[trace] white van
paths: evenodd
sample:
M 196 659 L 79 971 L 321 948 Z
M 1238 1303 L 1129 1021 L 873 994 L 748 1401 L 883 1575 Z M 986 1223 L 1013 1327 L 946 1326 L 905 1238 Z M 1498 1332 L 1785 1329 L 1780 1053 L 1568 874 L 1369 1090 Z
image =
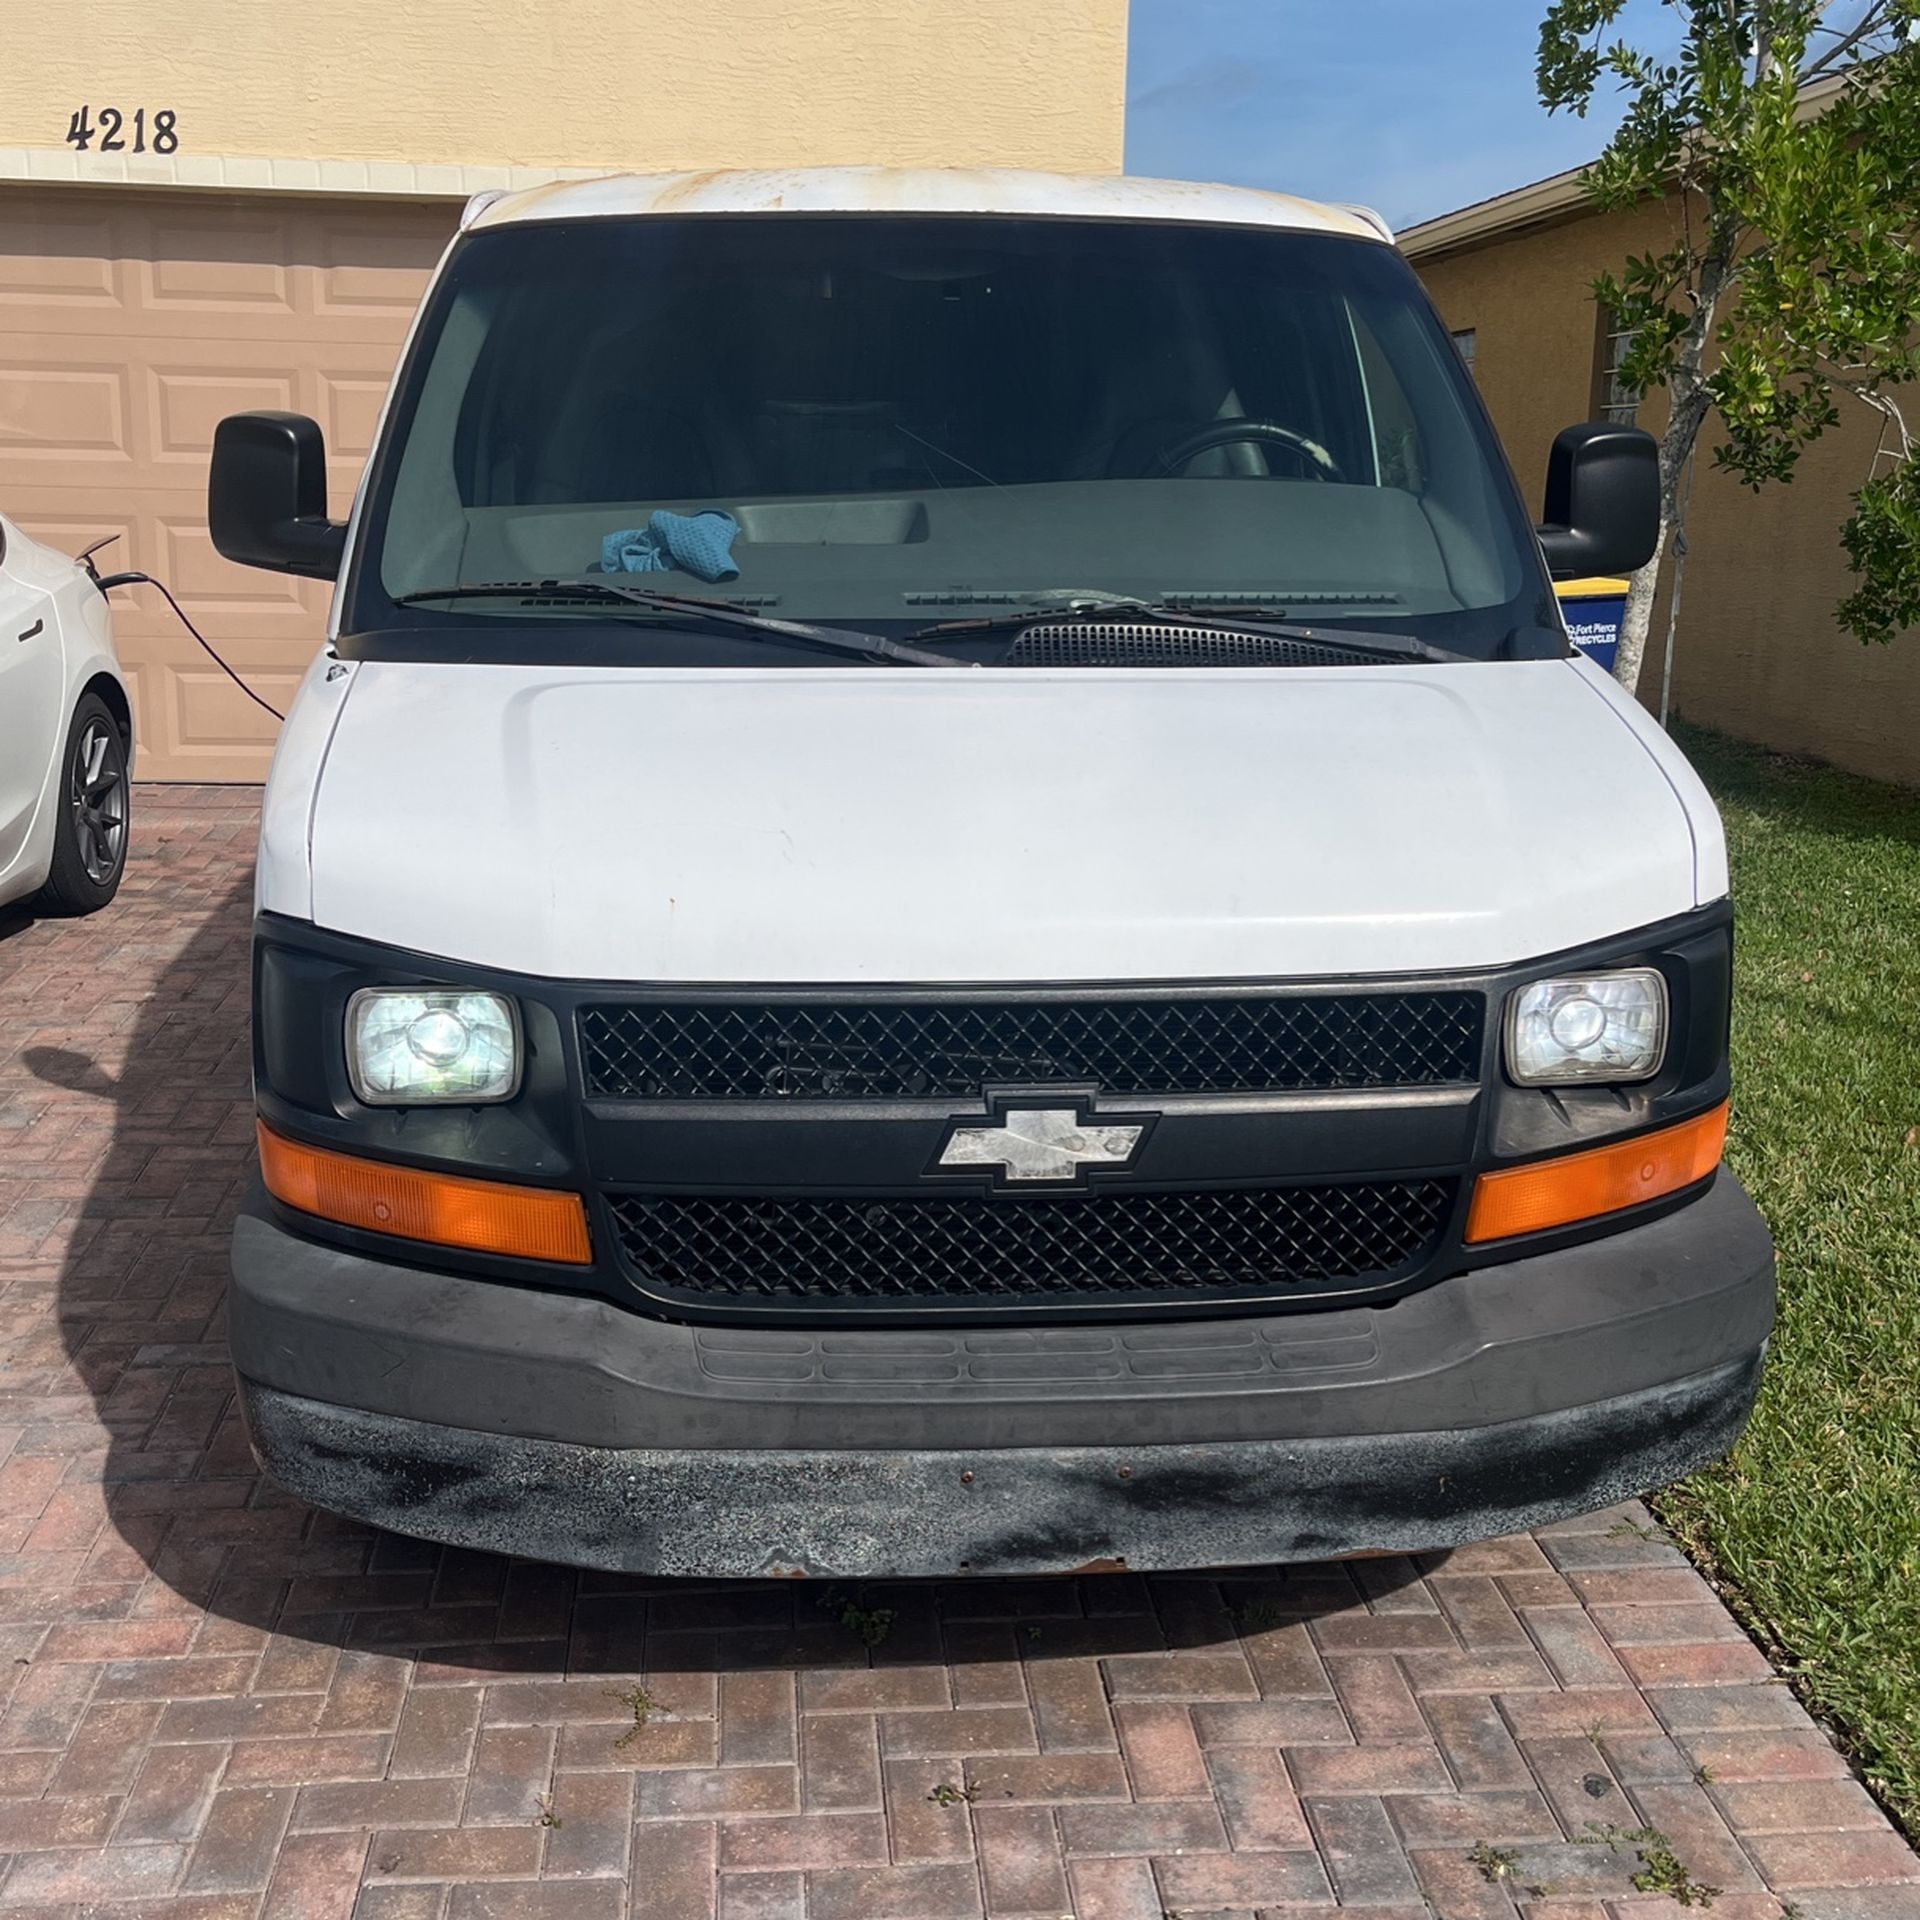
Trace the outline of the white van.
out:
M 406 1533 L 571 1563 L 673 1574 L 927 1575 L 1249 1563 L 1444 1546 L 1594 1508 L 1683 1474 L 1729 1446 L 1752 1404 L 1774 1303 L 1768 1233 L 1720 1159 L 1728 1094 L 1730 911 L 1721 826 L 1684 757 L 1567 639 L 1551 577 L 1626 571 L 1652 549 L 1655 453 L 1636 430 L 1588 424 L 1560 436 L 1536 530 L 1460 361 L 1405 261 L 1371 215 L 1256 191 L 1040 174 L 831 169 L 595 180 L 474 203 L 426 298 L 349 522 L 327 519 L 320 429 L 285 413 L 228 419 L 212 464 L 213 538 L 235 560 L 338 580 L 329 640 L 286 722 L 264 804 L 253 959 L 262 1179 L 233 1237 L 232 1351 L 259 1460 L 299 1496 Z

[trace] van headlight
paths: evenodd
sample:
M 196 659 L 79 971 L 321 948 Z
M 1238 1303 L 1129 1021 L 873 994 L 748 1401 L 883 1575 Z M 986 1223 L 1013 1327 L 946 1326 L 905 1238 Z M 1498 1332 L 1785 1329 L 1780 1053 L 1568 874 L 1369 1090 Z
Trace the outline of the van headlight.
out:
M 509 1100 L 519 1089 L 521 1050 L 517 1009 L 511 999 L 493 992 L 368 988 L 353 993 L 346 1012 L 346 1049 L 353 1091 L 358 1099 L 369 1105 L 474 1104 Z
M 1510 1077 L 1520 1085 L 1619 1083 L 1645 1080 L 1659 1071 L 1664 1055 L 1668 1022 L 1668 1000 L 1665 978 L 1655 969 L 1638 968 L 1540 980 L 1516 991 L 1509 999 L 1505 1035 L 1506 1064 Z

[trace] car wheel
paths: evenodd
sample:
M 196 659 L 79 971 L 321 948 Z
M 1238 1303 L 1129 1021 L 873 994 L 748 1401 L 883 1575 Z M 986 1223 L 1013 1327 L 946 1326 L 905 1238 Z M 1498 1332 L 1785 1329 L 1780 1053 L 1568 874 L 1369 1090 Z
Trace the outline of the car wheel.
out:
M 112 712 L 97 694 L 87 693 L 76 705 L 66 741 L 51 871 L 36 904 L 43 913 L 85 915 L 104 907 L 116 894 L 125 866 L 130 815 L 130 785 L 126 741 Z

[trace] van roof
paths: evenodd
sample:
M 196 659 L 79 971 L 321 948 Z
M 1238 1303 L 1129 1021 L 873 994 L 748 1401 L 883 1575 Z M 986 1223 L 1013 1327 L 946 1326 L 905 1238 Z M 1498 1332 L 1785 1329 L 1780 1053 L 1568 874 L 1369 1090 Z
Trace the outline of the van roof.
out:
M 1247 188 L 1111 175 L 1076 175 L 1012 169 L 958 169 L 839 166 L 772 170 L 725 170 L 615 175 L 474 196 L 463 219 L 463 228 L 489 228 L 512 223 L 662 214 L 748 214 L 778 212 L 907 212 L 1166 221 L 1335 233 L 1391 241 L 1391 231 L 1378 215 L 1364 208 L 1323 204 L 1284 194 Z

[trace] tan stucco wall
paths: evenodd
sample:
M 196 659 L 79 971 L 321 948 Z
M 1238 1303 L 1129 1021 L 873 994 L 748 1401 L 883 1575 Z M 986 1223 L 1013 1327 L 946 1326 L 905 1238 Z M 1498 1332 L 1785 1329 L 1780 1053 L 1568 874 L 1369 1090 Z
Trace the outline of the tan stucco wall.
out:
M 175 111 L 183 155 L 271 156 L 310 160 L 629 169 L 848 163 L 1025 165 L 1070 171 L 1115 171 L 1121 166 L 1127 0 L 724 0 L 685 8 L 623 0 L 514 0 L 492 7 L 461 0 L 334 0 L 305 6 L 222 0 L 11 0 L 0 55 L 0 149 L 59 150 L 76 106 Z
M 1711 422 L 1697 458 L 1686 580 L 1676 644 L 1673 703 L 1686 717 L 1783 751 L 1809 754 L 1875 777 L 1920 785 L 1920 632 L 1885 647 L 1865 647 L 1836 628 L 1832 611 L 1851 583 L 1837 534 L 1871 459 L 1875 429 L 1865 409 L 1856 408 L 1804 457 L 1794 482 L 1753 494 L 1713 467 Z M 1667 242 L 1671 211 L 1654 207 L 1623 215 L 1586 215 L 1415 264 L 1450 327 L 1476 329 L 1476 374 L 1528 500 L 1538 505 L 1551 438 L 1565 424 L 1589 417 L 1593 405 L 1598 318 L 1587 288 L 1595 274 Z M 1656 611 L 1640 691 L 1649 704 L 1657 703 L 1667 620 L 1664 595 Z M 1642 407 L 1641 424 L 1657 432 L 1663 415 L 1657 394 Z

